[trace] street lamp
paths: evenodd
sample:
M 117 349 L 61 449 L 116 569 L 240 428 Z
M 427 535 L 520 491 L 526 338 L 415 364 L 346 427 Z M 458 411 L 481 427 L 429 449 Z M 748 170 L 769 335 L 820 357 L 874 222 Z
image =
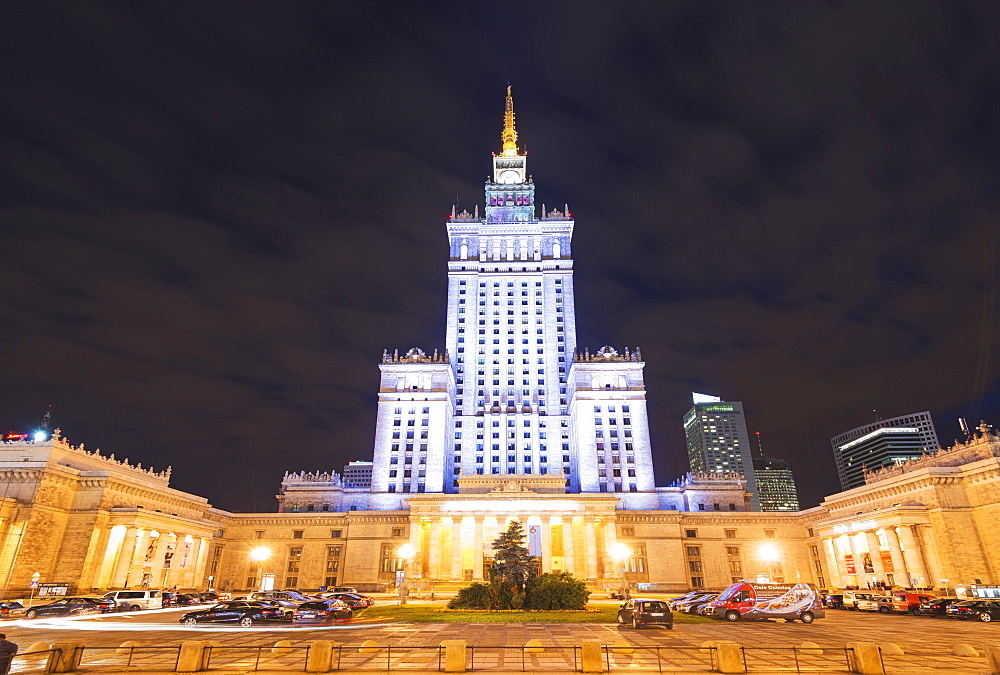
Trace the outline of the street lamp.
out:
M 402 581 L 398 584 L 399 600 L 399 605 L 406 605 L 407 597 L 407 578 L 409 570 L 409 566 L 416 553 L 415 547 L 408 543 L 405 543 L 400 546 L 397 552 L 398 556 L 403 562 L 403 566 Z
M 627 592 L 625 588 L 625 562 L 631 555 L 631 549 L 623 543 L 615 543 L 609 550 L 610 555 L 618 564 L 620 571 L 620 585 L 619 594 L 621 599 L 626 599 Z
M 774 545 L 768 544 L 763 544 L 759 550 L 759 555 L 760 559 L 767 563 L 768 570 L 766 582 L 771 583 L 775 564 L 779 561 L 780 556 L 780 552 Z
M 264 562 L 271 556 L 271 551 L 266 547 L 261 546 L 253 549 L 250 552 L 250 558 L 258 563 L 259 590 L 264 590 L 263 585 L 263 568 Z

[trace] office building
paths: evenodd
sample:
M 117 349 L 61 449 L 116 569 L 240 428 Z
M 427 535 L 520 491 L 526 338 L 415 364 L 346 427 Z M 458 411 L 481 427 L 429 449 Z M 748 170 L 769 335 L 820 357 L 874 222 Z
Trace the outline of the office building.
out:
M 751 451 L 742 402 L 724 402 L 721 398 L 704 394 L 693 393 L 693 406 L 684 416 L 685 435 L 691 470 L 696 473 L 722 473 L 737 472 L 744 475 L 747 485 L 747 489 L 751 494 L 751 510 L 760 510 L 760 502 L 751 457 Z
M 842 488 L 847 490 L 863 485 L 865 481 L 865 471 L 871 471 L 919 458 L 938 449 L 939 443 L 930 413 L 926 411 L 878 421 L 849 430 L 831 439 L 838 474 Z
M 792 511 L 796 512 L 800 510 L 796 487 L 790 463 L 782 459 L 771 457 L 752 457 L 752 463 L 759 495 L 760 509 L 764 511 Z
M 342 483 L 346 487 L 369 489 L 371 485 L 371 480 L 373 467 L 373 463 L 369 461 L 352 461 L 344 466 L 342 473 Z

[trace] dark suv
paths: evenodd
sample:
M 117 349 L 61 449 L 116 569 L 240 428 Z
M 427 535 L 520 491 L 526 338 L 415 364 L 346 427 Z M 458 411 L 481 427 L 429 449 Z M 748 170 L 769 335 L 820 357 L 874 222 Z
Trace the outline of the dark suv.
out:
M 632 599 L 625 602 L 618 611 L 617 620 L 619 624 L 630 624 L 637 629 L 647 625 L 660 625 L 672 630 L 673 624 L 672 613 L 665 601 L 655 600 Z

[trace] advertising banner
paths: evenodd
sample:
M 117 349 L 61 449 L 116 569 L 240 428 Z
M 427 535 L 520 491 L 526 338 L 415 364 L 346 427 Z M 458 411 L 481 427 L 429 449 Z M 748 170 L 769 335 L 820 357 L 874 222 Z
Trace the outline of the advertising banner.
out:
M 849 575 L 855 575 L 856 573 L 855 563 L 851 554 L 845 554 L 845 558 L 847 573 Z
M 893 563 L 890 551 L 881 551 L 880 554 L 882 564 L 884 569 L 886 573 L 891 573 L 895 572 Z
M 869 574 L 874 573 L 874 569 L 873 562 L 871 556 L 869 552 L 862 552 L 862 561 L 864 573 Z

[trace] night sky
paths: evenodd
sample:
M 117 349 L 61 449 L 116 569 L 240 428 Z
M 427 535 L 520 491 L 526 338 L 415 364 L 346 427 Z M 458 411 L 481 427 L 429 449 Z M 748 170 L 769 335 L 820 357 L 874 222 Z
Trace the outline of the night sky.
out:
M 959 434 L 956 417 L 1000 423 L 1000 364 L 996 354 L 997 225 L 1000 216 L 1000 4 L 982 2 L 437 2 L 32 2 L 7 3 L 0 17 L 0 203 L 0 312 L 0 426 L 17 431 L 33 429 L 50 403 L 54 421 L 72 441 L 160 469 L 173 465 L 173 485 L 230 510 L 271 510 L 283 471 L 339 469 L 349 459 L 371 459 L 381 350 L 444 347 L 448 212 L 477 205 L 499 141 L 505 86 L 513 86 L 520 144 L 526 148 L 539 202 L 573 211 L 579 346 L 640 347 L 644 356 L 658 485 L 668 484 L 688 468 L 681 420 L 694 390 L 745 402 L 751 436 L 760 430 L 765 452 L 792 461 L 805 507 L 838 489 L 829 437 L 874 419 L 930 409 L 945 445 Z

